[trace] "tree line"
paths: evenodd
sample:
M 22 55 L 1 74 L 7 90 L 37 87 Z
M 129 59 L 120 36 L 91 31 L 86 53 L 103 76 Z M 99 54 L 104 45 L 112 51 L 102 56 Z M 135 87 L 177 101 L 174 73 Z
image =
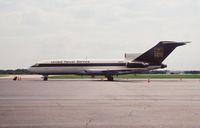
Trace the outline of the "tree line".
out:
M 14 70 L 0 70 L 0 74 L 33 74 L 31 72 L 26 69 L 18 69 Z

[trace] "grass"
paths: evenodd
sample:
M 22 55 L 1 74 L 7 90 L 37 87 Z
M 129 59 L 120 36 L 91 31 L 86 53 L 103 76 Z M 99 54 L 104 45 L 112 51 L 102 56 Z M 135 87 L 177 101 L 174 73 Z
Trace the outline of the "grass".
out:
M 148 78 L 153 79 L 165 79 L 180 78 L 191 79 L 200 78 L 200 74 L 140 74 L 134 75 L 130 74 L 132 75 L 123 75 L 118 77 L 123 78 L 131 78 L 135 79 L 133 78 L 138 79 Z
M 0 73 L 0 77 L 5 77 L 9 75 L 1 75 Z
M 200 78 L 200 74 L 130 74 L 126 75 L 122 75 L 114 76 L 115 78 L 134 79 L 144 79 L 148 78 L 153 79 L 178 79 L 176 78 L 181 79 L 179 78 L 188 79 L 198 79 Z M 82 76 L 78 75 L 57 75 L 53 76 L 50 76 L 50 78 L 59 79 L 83 79 L 92 78 L 91 76 L 85 75 Z M 98 79 L 105 78 L 104 76 L 95 76 L 94 78 Z
M 78 75 L 52 75 L 54 76 L 49 76 L 49 78 L 58 79 L 83 79 L 92 78 L 91 76 L 87 75 L 82 75 L 84 76 Z M 94 78 L 104 78 L 104 76 L 95 76 Z

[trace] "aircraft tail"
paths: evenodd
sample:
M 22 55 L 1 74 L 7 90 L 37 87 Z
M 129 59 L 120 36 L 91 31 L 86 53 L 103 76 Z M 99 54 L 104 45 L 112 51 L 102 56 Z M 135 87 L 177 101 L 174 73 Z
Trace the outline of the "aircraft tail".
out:
M 150 49 L 146 52 L 142 54 L 142 55 L 138 57 L 134 60 L 133 61 L 145 62 L 150 63 L 157 64 L 161 64 L 167 57 L 176 47 L 184 45 L 189 42 L 182 42 L 166 41 L 162 41 L 157 44 L 157 45 Z

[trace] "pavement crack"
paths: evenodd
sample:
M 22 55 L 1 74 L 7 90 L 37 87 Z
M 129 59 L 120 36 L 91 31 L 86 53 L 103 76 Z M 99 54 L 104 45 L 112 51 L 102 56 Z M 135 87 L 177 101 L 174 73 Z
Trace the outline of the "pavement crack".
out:
M 89 125 L 92 121 L 92 119 L 89 119 L 86 123 L 86 127 L 84 128 L 88 128 Z
M 62 105 L 60 103 L 56 103 L 56 106 L 60 108 L 61 109 L 62 109 Z
M 129 117 L 132 116 L 132 115 L 134 111 L 132 110 L 131 110 L 128 115 Z

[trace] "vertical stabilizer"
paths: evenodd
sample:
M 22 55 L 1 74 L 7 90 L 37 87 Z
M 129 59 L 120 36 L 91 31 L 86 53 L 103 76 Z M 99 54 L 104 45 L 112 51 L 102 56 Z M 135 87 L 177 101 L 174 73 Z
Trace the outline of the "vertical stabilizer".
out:
M 157 44 L 157 45 L 150 49 L 146 52 L 142 54 L 142 55 L 138 57 L 134 60 L 133 61 L 145 62 L 150 63 L 157 64 L 161 64 L 167 57 L 176 47 L 184 45 L 189 42 L 182 42 L 166 41 L 162 41 Z

